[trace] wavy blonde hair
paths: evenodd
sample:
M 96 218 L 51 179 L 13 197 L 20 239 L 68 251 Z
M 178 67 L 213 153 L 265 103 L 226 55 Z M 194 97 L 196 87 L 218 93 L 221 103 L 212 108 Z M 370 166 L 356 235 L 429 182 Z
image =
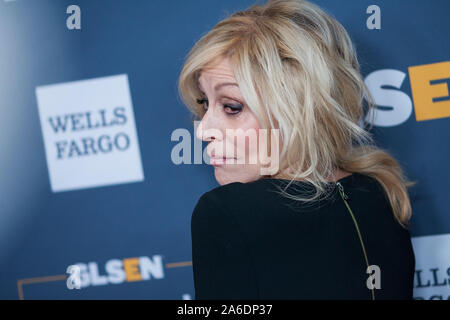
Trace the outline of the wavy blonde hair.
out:
M 219 58 L 229 58 L 242 95 L 263 128 L 278 128 L 282 142 L 280 148 L 280 170 L 291 179 L 290 184 L 296 180 L 302 180 L 312 184 L 316 191 L 313 197 L 304 198 L 283 192 L 286 197 L 301 201 L 313 201 L 327 193 L 328 179 L 337 168 L 353 173 L 359 173 L 375 178 L 385 191 L 396 219 L 403 227 L 407 228 L 412 211 L 407 189 L 416 183 L 407 180 L 398 162 L 386 151 L 375 146 L 371 135 L 361 124 L 366 112 L 375 111 L 373 99 L 362 78 L 356 52 L 349 35 L 340 23 L 316 5 L 303 0 L 270 0 L 264 4 L 255 4 L 243 11 L 238 11 L 216 24 L 212 30 L 202 36 L 189 52 L 179 77 L 178 88 L 183 101 L 197 119 L 201 119 L 205 112 L 195 100 L 202 95 L 198 83 L 200 72 Z

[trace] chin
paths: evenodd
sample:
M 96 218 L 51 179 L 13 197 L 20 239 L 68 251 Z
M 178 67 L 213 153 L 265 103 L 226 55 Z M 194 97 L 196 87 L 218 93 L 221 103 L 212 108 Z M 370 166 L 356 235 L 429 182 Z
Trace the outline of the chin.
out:
M 230 183 L 237 182 L 245 183 L 257 180 L 262 177 L 261 176 L 257 174 L 253 174 L 248 170 L 242 174 L 235 173 L 231 172 L 227 172 L 221 168 L 217 168 L 216 170 L 215 168 L 215 178 L 219 185 L 225 185 Z
M 215 176 L 216 180 L 219 185 L 224 185 L 237 181 L 233 181 L 233 179 L 228 175 L 221 173 L 217 173 L 217 168 L 215 171 Z

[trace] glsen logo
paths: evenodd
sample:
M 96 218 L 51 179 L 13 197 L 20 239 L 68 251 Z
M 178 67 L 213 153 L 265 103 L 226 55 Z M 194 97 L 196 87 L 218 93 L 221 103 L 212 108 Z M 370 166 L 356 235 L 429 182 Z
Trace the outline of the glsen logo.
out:
M 445 62 L 418 66 L 409 67 L 409 71 L 412 93 L 414 101 L 416 120 L 420 121 L 441 118 L 450 117 L 450 102 L 448 81 L 450 80 L 450 61 Z
M 119 75 L 101 78 L 37 87 L 36 92 L 41 125 L 45 148 L 51 186 L 53 192 L 139 181 L 145 180 L 143 172 L 127 75 Z
M 95 262 L 83 263 L 79 263 L 69 266 L 67 270 L 70 275 L 67 280 L 68 288 L 71 290 L 76 283 L 78 288 L 85 288 L 89 286 L 97 286 L 111 284 L 118 284 L 126 282 L 140 281 L 154 279 L 164 279 L 164 267 L 162 261 L 162 256 L 158 255 L 154 255 L 152 259 L 145 256 L 133 258 L 127 258 L 122 260 L 116 259 L 112 259 L 106 262 L 104 270 L 99 270 L 99 265 Z M 101 274 L 101 272 L 105 272 L 107 274 Z
M 414 285 L 414 299 L 446 300 L 450 300 L 450 234 L 419 237 L 412 238 L 416 262 Z
M 441 118 L 450 117 L 450 98 L 448 89 L 450 81 L 450 61 L 436 63 L 409 67 L 410 85 L 413 98 L 416 121 L 421 121 Z M 399 125 L 408 120 L 412 112 L 413 106 L 412 100 L 408 95 L 401 91 L 395 89 L 400 89 L 407 74 L 401 71 L 393 69 L 384 69 L 375 71 L 366 76 L 365 82 L 375 101 L 377 108 L 373 121 L 375 126 L 379 126 L 386 127 Z M 366 117 L 367 122 L 371 121 L 373 115 L 369 112 Z

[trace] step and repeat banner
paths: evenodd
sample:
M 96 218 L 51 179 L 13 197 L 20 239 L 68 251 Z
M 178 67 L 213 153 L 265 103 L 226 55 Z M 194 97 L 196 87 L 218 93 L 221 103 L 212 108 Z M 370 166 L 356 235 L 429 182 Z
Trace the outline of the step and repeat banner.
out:
M 201 195 L 217 186 L 212 168 L 203 161 L 195 161 L 192 153 L 179 155 L 180 142 L 189 148 L 207 147 L 195 138 L 190 115 L 177 93 L 177 79 L 187 53 L 197 40 L 228 14 L 246 8 L 255 2 L 250 0 L 196 0 L 192 1 L 114 0 L 0 0 L 0 299 L 194 299 L 191 253 L 190 220 L 193 208 Z M 416 258 L 415 299 L 450 299 L 450 60 L 449 23 L 450 2 L 446 0 L 415 1 L 317 0 L 314 2 L 336 17 L 348 30 L 356 46 L 364 79 L 377 103 L 377 113 L 372 131 L 378 144 L 392 153 L 404 168 L 409 178 L 419 183 L 410 190 L 413 210 L 411 230 Z M 73 277 L 78 277 L 81 281 L 74 284 Z

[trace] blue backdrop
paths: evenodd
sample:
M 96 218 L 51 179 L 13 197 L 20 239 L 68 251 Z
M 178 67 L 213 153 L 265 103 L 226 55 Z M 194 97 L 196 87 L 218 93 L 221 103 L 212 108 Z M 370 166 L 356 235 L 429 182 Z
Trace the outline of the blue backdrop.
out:
M 0 119 L 1 133 L 0 182 L 0 299 L 192 299 L 194 295 L 191 258 L 190 217 L 196 202 L 203 193 L 217 186 L 212 168 L 205 164 L 174 164 L 171 151 L 179 142 L 171 136 L 177 128 L 194 135 L 190 115 L 177 96 L 177 79 L 187 52 L 199 38 L 229 13 L 246 8 L 255 2 L 248 0 L 147 1 L 143 0 L 0 0 Z M 450 156 L 450 101 L 448 91 L 450 84 L 449 2 L 445 0 L 419 1 L 315 0 L 317 4 L 333 15 L 346 27 L 355 43 L 364 77 L 377 102 L 379 113 L 373 132 L 379 145 L 387 149 L 399 160 L 409 177 L 419 182 L 411 191 L 413 214 L 411 230 L 415 247 L 416 261 L 415 298 L 420 299 L 447 299 L 450 295 L 450 174 L 448 167 Z M 68 265 L 78 265 L 82 281 L 82 289 L 69 289 L 66 281 Z M 380 8 L 381 29 L 369 29 L 366 23 L 372 13 L 365 12 L 373 4 Z M 89 153 L 84 138 L 91 138 L 98 151 Z M 80 29 L 69 29 L 80 16 Z M 103 124 L 96 128 L 88 128 L 90 121 Z

